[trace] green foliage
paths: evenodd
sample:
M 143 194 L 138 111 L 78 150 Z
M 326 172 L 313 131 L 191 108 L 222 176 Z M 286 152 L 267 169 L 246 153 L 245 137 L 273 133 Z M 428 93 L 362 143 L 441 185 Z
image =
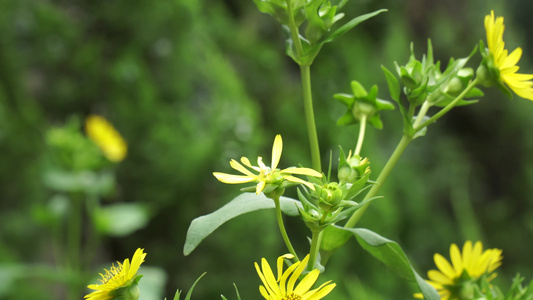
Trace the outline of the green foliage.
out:
M 432 300 L 440 299 L 440 297 L 434 288 L 430 285 L 417 274 L 401 248 L 396 242 L 385 238 L 367 229 L 361 228 L 343 228 L 341 229 L 352 233 L 356 238 L 361 247 L 378 259 L 399 276 L 409 281 L 415 281 L 418 285 L 425 299 Z
M 185 255 L 189 255 L 200 243 L 204 239 L 224 223 L 243 214 L 263 209 L 274 208 L 274 201 L 263 194 L 256 195 L 255 193 L 243 193 L 233 199 L 228 203 L 214 212 L 204 216 L 197 217 L 192 221 L 188 230 L 183 252 Z M 285 197 L 280 197 L 280 203 L 282 211 L 287 214 L 294 216 L 298 214 L 298 209 L 301 204 L 297 201 L 293 199 Z

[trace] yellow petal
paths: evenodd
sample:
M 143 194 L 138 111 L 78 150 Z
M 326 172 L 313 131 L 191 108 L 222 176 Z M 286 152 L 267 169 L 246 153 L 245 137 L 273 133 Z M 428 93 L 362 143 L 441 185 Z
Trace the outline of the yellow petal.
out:
M 262 262 L 262 269 L 263 275 L 268 284 L 272 290 L 276 295 L 281 296 L 281 294 L 278 286 L 277 281 L 267 261 L 263 257 Z
M 266 183 L 265 181 L 261 181 L 257 184 L 256 189 L 256 194 L 258 195 L 264 190 Z
M 213 175 L 220 181 L 224 183 L 233 184 L 237 184 L 250 182 L 254 181 L 258 178 L 244 175 L 235 175 L 217 172 L 213 172 Z
M 455 271 L 455 276 L 458 277 L 462 274 L 463 270 L 463 265 L 461 253 L 457 245 L 453 243 L 450 248 L 450 256 L 453 267 Z
M 520 59 L 522 54 L 522 49 L 520 48 L 516 48 L 505 60 L 502 66 L 502 68 L 503 68 L 516 65 Z
M 304 294 L 303 300 L 304 299 L 309 300 L 318 300 L 323 298 L 329 294 L 336 286 L 336 284 L 334 283 L 332 284 L 331 284 L 324 286 L 324 284 L 320 287 L 319 288 L 309 292 L 311 295 L 306 298 Z M 326 282 L 329 283 L 329 282 L 330 281 Z
M 435 263 L 438 268 L 443 274 L 449 278 L 454 278 L 455 274 L 454 270 L 448 261 L 441 255 L 437 253 L 437 254 L 434 255 L 434 259 Z
M 284 178 L 284 179 L 291 182 L 303 184 L 310 188 L 311 190 L 315 190 L 315 189 L 314 185 L 304 180 L 293 176 L 287 175 L 286 175 L 282 177 Z
M 281 136 L 280 134 L 276 135 L 272 150 L 272 158 L 271 169 L 274 170 L 276 169 L 280 159 L 282 151 L 283 145 L 283 144 Z
M 296 281 L 300 276 L 306 267 L 309 260 L 309 253 L 299 264 L 298 266 L 292 274 L 288 282 L 287 287 L 287 294 L 289 294 L 293 292 L 295 283 Z
M 299 295 L 302 295 L 309 291 L 310 289 L 314 284 L 318 278 L 320 271 L 316 269 L 315 269 L 310 272 L 303 278 L 295 289 L 294 292 Z
M 281 173 L 286 174 L 294 174 L 311 176 L 316 177 L 322 177 L 322 174 L 313 169 L 307 168 L 302 168 L 290 167 L 292 168 L 287 168 L 283 170 L 281 170 Z
M 453 278 L 451 278 L 436 270 L 431 270 L 429 271 L 428 272 L 428 279 L 429 279 L 434 282 L 443 285 L 449 285 L 453 284 Z
M 242 173 L 252 177 L 257 176 L 251 172 L 243 166 L 238 162 L 236 160 L 232 159 L 230 162 L 230 166 L 234 169 Z

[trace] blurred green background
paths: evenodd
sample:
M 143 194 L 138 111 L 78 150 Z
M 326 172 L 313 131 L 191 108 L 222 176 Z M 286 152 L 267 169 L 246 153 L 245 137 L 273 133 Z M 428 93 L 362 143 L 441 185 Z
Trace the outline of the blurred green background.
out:
M 94 275 L 114 261 L 130 257 L 138 246 L 148 253 L 146 262 L 165 289 L 145 297 L 172 297 L 176 288 L 187 290 L 197 277 L 208 271 L 195 290 L 193 299 L 219 299 L 221 294 L 235 300 L 233 282 L 237 285 L 243 299 L 259 299 L 259 281 L 252 263 L 265 256 L 271 262 L 286 251 L 279 238 L 273 211 L 254 212 L 226 224 L 208 238 L 188 258 L 181 254 L 188 225 L 195 217 L 215 211 L 239 193 L 238 188 L 217 182 L 212 171 L 230 172 L 228 160 L 245 155 L 251 158 L 262 155 L 269 161 L 273 137 L 280 132 L 285 140 L 281 166 L 310 164 L 297 66 L 283 54 L 285 35 L 273 18 L 258 12 L 252 1 L 163 0 L 159 1 L 123 0 L 102 1 L 62 0 L 4 0 L 0 2 L 0 186 L 0 299 L 64 299 L 68 276 L 51 275 L 47 270 L 57 270 L 54 222 L 65 224 L 67 215 L 47 216 L 47 209 L 58 194 L 43 184 L 48 148 L 45 137 L 48 128 L 65 125 L 74 115 L 82 119 L 90 113 L 101 114 L 111 121 L 129 143 L 128 158 L 116 166 L 116 189 L 100 198 L 103 206 L 126 202 L 142 204 L 148 212 L 149 220 L 130 235 L 103 236 L 88 263 Z M 495 281 L 506 288 L 516 272 L 532 279 L 533 189 L 533 102 L 519 98 L 509 101 L 496 89 L 489 89 L 479 104 L 458 108 L 430 128 L 426 137 L 413 141 L 381 192 L 385 199 L 375 201 L 359 225 L 398 241 L 422 275 L 434 267 L 432 256 L 436 251 L 448 257 L 449 244 L 481 239 L 486 247 L 503 248 L 504 262 Z M 350 92 L 349 81 L 358 80 L 366 86 L 378 83 L 381 98 L 389 98 L 380 65 L 393 69 L 393 62 L 406 63 L 411 41 L 419 58 L 426 50 L 426 40 L 431 37 L 436 58 L 446 64 L 450 57 L 465 57 L 485 35 L 482 18 L 492 10 L 505 17 L 507 49 L 523 46 L 524 54 L 519 64 L 523 73 L 533 73 L 533 2 L 525 0 L 506 1 L 350 0 L 344 8 L 346 19 L 384 7 L 390 11 L 365 22 L 334 43 L 325 46 L 311 69 L 318 130 L 324 161 L 342 145 L 346 149 L 355 147 L 357 126 L 337 128 L 335 122 L 345 109 L 331 97 L 336 92 Z M 338 283 L 330 299 L 409 299 L 415 290 L 351 241 L 332 258 L 324 276 Z M 384 130 L 369 129 L 362 153 L 371 159 L 375 177 L 401 137 L 401 121 L 398 111 L 383 113 Z M 288 218 L 287 227 L 300 252 L 307 251 L 307 229 L 297 218 Z M 472 205 L 474 215 L 465 215 L 467 205 Z M 476 55 L 470 65 L 475 68 L 481 59 Z M 90 229 L 85 215 L 84 230 Z M 150 281 L 148 274 L 141 281 Z

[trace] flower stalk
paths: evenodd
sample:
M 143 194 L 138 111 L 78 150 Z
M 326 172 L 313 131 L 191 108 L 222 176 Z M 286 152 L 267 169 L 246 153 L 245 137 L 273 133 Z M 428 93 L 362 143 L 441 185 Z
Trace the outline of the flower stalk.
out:
M 295 250 L 294 249 L 286 231 L 283 221 L 280 203 L 280 197 L 278 194 L 271 198 L 274 200 L 277 221 L 280 232 L 288 250 L 293 255 L 297 262 L 299 260 Z

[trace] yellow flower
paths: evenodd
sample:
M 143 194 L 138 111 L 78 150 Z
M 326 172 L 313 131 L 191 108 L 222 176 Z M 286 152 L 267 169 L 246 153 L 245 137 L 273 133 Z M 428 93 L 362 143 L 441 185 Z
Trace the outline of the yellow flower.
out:
M 464 245 L 461 253 L 457 245 L 453 243 L 450 248 L 450 253 L 451 263 L 438 253 L 434 255 L 434 260 L 438 270 L 432 270 L 428 271 L 428 283 L 432 285 L 439 293 L 442 300 L 451 299 L 464 299 L 466 298 L 458 298 L 460 294 L 464 296 L 465 291 L 461 287 L 469 287 L 468 283 L 474 282 L 486 274 L 488 282 L 496 277 L 496 273 L 492 273 L 501 265 L 502 255 L 502 250 L 494 248 L 483 251 L 482 243 L 479 241 L 473 246 L 471 241 L 467 241 Z M 423 296 L 419 293 L 414 296 L 422 300 Z
M 261 193 L 265 188 L 266 184 L 273 184 L 278 186 L 285 180 L 296 183 L 301 183 L 314 190 L 314 186 L 310 183 L 301 179 L 290 175 L 290 174 L 307 175 L 307 176 L 322 177 L 322 174 L 310 168 L 300 168 L 292 167 L 281 170 L 277 169 L 278 164 L 281 156 L 283 145 L 281 135 L 277 134 L 275 138 L 272 151 L 272 162 L 270 167 L 266 166 L 262 161 L 262 157 L 258 157 L 257 162 L 258 166 L 253 166 L 247 157 L 242 157 L 240 163 L 233 159 L 230 162 L 230 167 L 246 175 L 235 175 L 217 172 L 212 173 L 220 182 L 231 184 L 236 184 L 252 182 L 257 182 L 256 190 L 256 194 Z M 243 165 L 257 172 L 259 174 L 255 174 L 243 166 Z
M 100 280 L 101 284 L 93 284 L 87 286 L 94 291 L 83 298 L 90 300 L 106 300 L 114 298 L 114 294 L 118 289 L 130 286 L 138 280 L 139 276 L 135 276 L 146 255 L 143 251 L 145 249 L 137 248 L 130 263 L 129 259 L 125 259 L 123 263 L 117 262 L 117 266 L 113 265 L 109 270 L 105 270 L 105 274 L 100 273 L 101 278 Z M 135 299 L 135 295 L 125 299 Z M 137 297 L 138 299 L 138 292 Z
M 107 120 L 100 116 L 94 115 L 90 115 L 86 120 L 85 126 L 88 137 L 98 146 L 109 160 L 113 162 L 118 162 L 123 160 L 127 153 L 127 145 L 123 138 Z
M 502 81 L 519 96 L 528 99 L 533 100 L 533 82 L 530 80 L 533 79 L 533 75 L 529 74 L 522 74 L 516 73 L 520 68 L 516 65 L 522 55 L 522 50 L 520 47 L 515 49 L 511 54 L 504 48 L 505 44 L 503 40 L 504 26 L 504 17 L 498 17 L 495 20 L 494 11 L 491 11 L 491 14 L 485 17 L 484 23 L 487 35 L 488 50 L 492 56 L 494 66 L 499 72 L 499 76 L 498 81 Z
M 318 300 L 323 298 L 332 291 L 336 284 L 329 281 L 324 283 L 316 289 L 310 290 L 313 285 L 316 281 L 319 275 L 319 271 L 315 269 L 308 273 L 299 283 L 296 287 L 294 287 L 296 282 L 306 267 L 309 259 L 309 254 L 301 262 L 297 262 L 292 265 L 283 273 L 283 268 L 284 258 L 290 259 L 294 257 L 290 254 L 286 254 L 278 258 L 277 263 L 278 274 L 276 279 L 267 261 L 264 257 L 261 262 L 262 266 L 262 271 L 256 262 L 255 267 L 260 278 L 263 283 L 259 288 L 261 295 L 268 300 Z

